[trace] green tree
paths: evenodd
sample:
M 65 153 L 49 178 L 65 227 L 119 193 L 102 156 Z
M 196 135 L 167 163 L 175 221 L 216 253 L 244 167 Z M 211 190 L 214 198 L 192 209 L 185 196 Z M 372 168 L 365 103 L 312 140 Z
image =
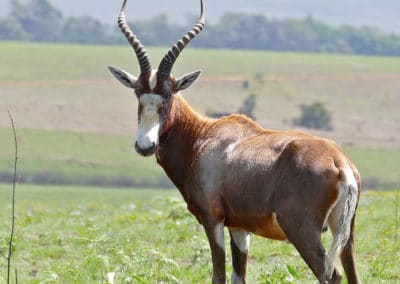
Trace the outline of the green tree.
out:
M 167 16 L 165 14 L 161 14 L 151 19 L 144 21 L 136 21 L 128 25 L 135 27 L 135 32 L 143 43 L 145 44 L 161 46 L 167 45 L 168 46 L 175 40 L 180 38 L 186 31 L 186 28 L 172 24 L 168 20 Z M 124 44 L 126 42 L 123 38 Z
M 23 5 L 19 0 L 11 0 L 10 7 L 10 16 L 17 21 L 25 32 L 29 35 L 29 39 L 35 41 L 57 41 L 61 36 L 62 17 L 62 13 L 51 5 L 47 0 L 30 0 Z
M 111 43 L 111 39 L 109 35 L 109 27 L 103 24 L 99 21 L 91 17 L 87 16 L 83 16 L 81 17 L 74 17 L 68 18 L 64 25 L 62 30 L 62 34 L 63 38 L 60 40 L 67 42 L 74 42 L 84 44 L 100 44 Z
M 1 18 L 0 21 L 0 39 L 9 40 L 24 40 L 28 39 L 28 35 L 23 29 L 21 25 L 15 19 L 5 18 Z

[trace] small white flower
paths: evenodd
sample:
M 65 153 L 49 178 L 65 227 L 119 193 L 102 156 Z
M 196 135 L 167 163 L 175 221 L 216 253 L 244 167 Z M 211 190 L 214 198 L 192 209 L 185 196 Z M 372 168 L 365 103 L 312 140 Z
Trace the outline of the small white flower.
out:
M 135 210 L 136 209 L 136 205 L 134 203 L 130 203 L 127 207 L 128 210 L 131 211 Z
M 292 275 L 290 275 L 286 277 L 285 280 L 287 283 L 291 283 L 295 280 L 294 279 Z
M 108 272 L 107 275 L 107 279 L 109 284 L 114 284 L 115 272 Z

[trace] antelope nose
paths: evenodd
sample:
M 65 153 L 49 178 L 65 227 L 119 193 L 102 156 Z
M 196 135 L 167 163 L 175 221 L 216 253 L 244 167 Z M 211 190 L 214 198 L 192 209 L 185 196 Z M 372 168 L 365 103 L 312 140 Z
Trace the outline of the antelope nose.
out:
M 135 148 L 138 153 L 143 156 L 148 156 L 153 155 L 156 149 L 156 145 L 153 141 L 151 144 L 151 146 L 144 148 L 140 147 L 137 141 L 135 143 Z

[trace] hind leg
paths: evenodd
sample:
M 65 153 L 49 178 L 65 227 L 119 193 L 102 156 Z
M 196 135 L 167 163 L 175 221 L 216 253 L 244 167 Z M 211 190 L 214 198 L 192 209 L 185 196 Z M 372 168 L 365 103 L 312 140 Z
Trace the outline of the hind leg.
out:
M 351 224 L 350 238 L 345 246 L 341 255 L 341 261 L 349 284 L 356 284 L 361 283 L 359 279 L 359 276 L 356 268 L 355 261 L 354 239 L 354 217 Z
M 296 223 L 299 225 L 298 229 L 292 227 L 293 223 L 289 222 L 286 222 L 286 220 L 278 215 L 277 218 L 279 224 L 285 233 L 287 238 L 290 243 L 292 243 L 320 282 L 320 283 L 324 283 L 325 279 L 325 269 L 324 267 L 325 251 L 320 238 L 320 234 L 313 228 L 308 228 L 311 226 L 305 226 L 302 224 Z
M 342 278 L 340 272 L 335 269 L 330 279 L 327 277 L 325 265 L 325 250 L 321 241 L 321 226 L 313 223 L 304 221 L 302 222 L 296 222 L 295 228 L 293 225 L 293 221 L 288 221 L 278 216 L 278 222 L 288 238 L 288 241 L 292 243 L 310 268 L 320 283 L 326 284 L 331 283 L 340 283 Z
M 307 241 L 297 239 L 293 240 L 289 240 L 296 248 L 304 260 L 311 269 L 316 277 L 320 283 L 327 284 L 334 284 L 341 283 L 342 275 L 339 270 L 335 268 L 332 274 L 331 278 L 328 278 L 326 271 L 325 262 L 325 250 L 321 241 L 319 232 L 315 232 L 308 235 Z

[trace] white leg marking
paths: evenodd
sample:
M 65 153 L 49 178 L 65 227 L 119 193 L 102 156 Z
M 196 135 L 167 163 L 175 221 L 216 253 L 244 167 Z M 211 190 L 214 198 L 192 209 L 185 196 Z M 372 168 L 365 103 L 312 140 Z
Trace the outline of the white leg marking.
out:
M 224 250 L 225 250 L 225 246 L 224 231 L 224 225 L 221 221 L 221 223 L 218 223 L 215 227 L 215 239 L 218 245 Z
M 137 138 L 136 140 L 140 148 L 145 149 L 153 146 L 153 142 L 155 146 L 158 144 L 160 123 L 159 118 L 158 109 L 162 103 L 162 99 L 160 95 L 150 94 L 143 94 L 140 98 L 140 103 L 143 107 L 142 111 L 140 115 L 140 120 L 137 133 Z
M 234 242 L 239 249 L 242 253 L 247 254 L 248 252 L 249 247 L 250 243 L 250 236 L 247 231 L 237 228 L 232 228 L 228 229 L 230 230 Z
M 152 70 L 149 78 L 149 86 L 151 90 L 152 91 L 153 91 L 157 84 L 157 77 L 156 72 L 157 72 L 156 70 Z
M 326 256 L 325 263 L 326 274 L 329 279 L 331 278 L 335 267 L 335 262 L 341 253 L 344 247 L 348 242 L 350 235 L 351 222 L 355 212 L 357 202 L 358 190 L 356 181 L 352 171 L 348 166 L 344 170 L 345 181 L 338 184 L 339 190 L 339 199 L 332 211 L 329 217 L 330 225 L 333 235 L 333 240 L 329 251 Z

